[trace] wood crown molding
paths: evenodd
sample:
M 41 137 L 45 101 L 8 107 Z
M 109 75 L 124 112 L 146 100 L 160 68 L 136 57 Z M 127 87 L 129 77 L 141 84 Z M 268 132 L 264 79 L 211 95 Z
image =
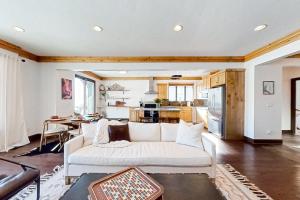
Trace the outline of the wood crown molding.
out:
M 300 58 L 300 54 L 296 54 L 288 57 L 286 58 Z
M 41 62 L 65 62 L 98 63 L 152 63 L 162 63 L 166 62 L 170 63 L 175 62 L 244 62 L 244 57 L 242 56 L 152 56 L 130 57 L 93 57 L 73 56 L 69 57 L 61 56 L 39 56 L 38 61 Z
M 97 80 L 102 80 L 102 77 L 90 71 L 79 71 L 82 73 L 88 76 L 96 79 Z
M 101 77 L 101 80 L 149 80 L 152 78 L 150 77 Z M 177 80 L 202 80 L 202 77 L 183 77 L 179 79 Z M 170 78 L 172 77 L 153 77 L 153 80 L 174 80 Z
M 181 62 L 243 62 L 248 61 L 267 53 L 300 39 L 300 29 L 290 34 L 271 43 L 251 52 L 244 56 L 152 56 L 130 57 L 103 57 L 69 56 L 39 56 L 29 52 L 25 50 L 20 47 L 0 39 L 0 48 L 17 53 L 21 56 L 38 62 L 63 62 L 90 63 L 162 63 L 166 62 L 170 63 Z M 288 58 L 300 58 L 300 55 L 296 55 L 295 56 L 291 56 Z
M 294 32 L 273 42 L 262 47 L 256 50 L 251 52 L 248 54 L 244 56 L 244 60 L 247 61 L 251 60 L 262 55 L 270 52 L 281 47 L 291 43 L 297 40 L 300 40 L 300 30 L 298 30 Z
M 38 61 L 38 56 L 25 50 L 18 46 L 13 44 L 0 39 L 0 48 L 16 53 L 20 56 L 26 58 L 30 59 L 31 60 Z

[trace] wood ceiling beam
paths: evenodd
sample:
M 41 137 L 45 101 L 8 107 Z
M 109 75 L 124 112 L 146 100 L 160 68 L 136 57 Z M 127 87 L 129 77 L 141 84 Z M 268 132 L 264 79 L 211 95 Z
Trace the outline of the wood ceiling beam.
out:
M 152 78 L 150 77 L 101 77 L 102 80 L 149 80 Z M 202 80 L 202 77 L 183 77 L 179 79 L 177 80 Z M 170 78 L 172 77 L 153 77 L 153 80 L 175 80 Z
M 13 44 L 0 39 L 0 48 L 16 53 L 20 56 L 26 58 L 30 59 L 31 60 L 38 61 L 38 56 L 25 50 L 18 46 Z
M 104 78 L 90 71 L 79 71 L 82 73 L 88 76 L 96 79 L 97 80 L 101 80 Z
M 40 56 L 38 61 L 41 62 L 65 62 L 98 63 L 162 63 L 166 62 L 170 63 L 179 62 L 244 62 L 244 57 L 242 56 L 152 56 L 130 57 L 91 57 L 73 56 L 69 57 L 61 56 Z
M 256 50 L 251 52 L 244 56 L 245 57 L 245 61 L 248 61 L 265 54 L 270 52 L 281 47 L 291 43 L 295 41 L 300 40 L 300 30 L 298 30 L 294 32 L 277 40 L 260 48 Z
M 152 79 L 157 80 L 202 80 L 202 77 L 182 77 L 178 79 L 171 79 L 171 77 L 155 77 Z

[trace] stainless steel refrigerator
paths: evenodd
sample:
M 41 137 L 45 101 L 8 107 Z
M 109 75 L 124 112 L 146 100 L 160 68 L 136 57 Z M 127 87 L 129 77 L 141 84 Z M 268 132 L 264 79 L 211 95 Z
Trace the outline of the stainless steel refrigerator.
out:
M 222 138 L 224 138 L 225 112 L 225 88 L 226 87 L 222 86 L 221 87 L 213 88 L 209 89 L 208 96 L 208 131 L 221 137 Z

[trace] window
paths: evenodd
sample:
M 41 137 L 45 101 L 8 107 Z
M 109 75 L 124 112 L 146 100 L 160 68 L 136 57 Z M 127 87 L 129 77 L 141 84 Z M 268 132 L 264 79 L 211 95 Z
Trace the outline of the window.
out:
M 81 76 L 75 75 L 75 109 L 74 109 L 76 113 L 79 113 L 83 115 L 96 112 L 95 111 L 95 81 Z
M 168 90 L 169 97 L 169 101 L 193 101 L 193 85 L 169 85 L 169 92 Z

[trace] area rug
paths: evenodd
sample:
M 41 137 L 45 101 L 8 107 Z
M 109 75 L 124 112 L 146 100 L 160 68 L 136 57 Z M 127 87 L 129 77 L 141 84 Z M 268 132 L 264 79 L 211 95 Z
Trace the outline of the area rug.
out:
M 247 178 L 234 169 L 231 165 L 227 164 L 218 164 L 217 166 L 215 183 L 217 188 L 218 188 L 226 199 L 231 200 L 272 200 L 272 198 L 265 193 L 248 180 Z M 57 200 L 69 189 L 70 185 L 66 186 L 64 183 L 63 168 L 62 166 L 58 166 L 54 168 L 53 173 L 49 174 L 46 174 L 41 177 L 41 200 Z M 36 185 L 31 185 L 23 190 L 18 194 L 11 199 L 15 200 L 36 200 Z
M 29 156 L 34 156 L 42 154 L 52 153 L 57 154 L 57 153 L 61 153 L 63 152 L 63 148 L 59 151 L 58 152 L 59 148 L 56 148 L 56 149 L 52 151 L 52 149 L 59 143 L 56 141 L 52 142 L 50 142 L 45 145 L 43 145 L 42 150 L 41 152 L 39 149 L 39 147 L 36 147 L 29 151 L 21 154 L 16 155 L 13 157 Z

